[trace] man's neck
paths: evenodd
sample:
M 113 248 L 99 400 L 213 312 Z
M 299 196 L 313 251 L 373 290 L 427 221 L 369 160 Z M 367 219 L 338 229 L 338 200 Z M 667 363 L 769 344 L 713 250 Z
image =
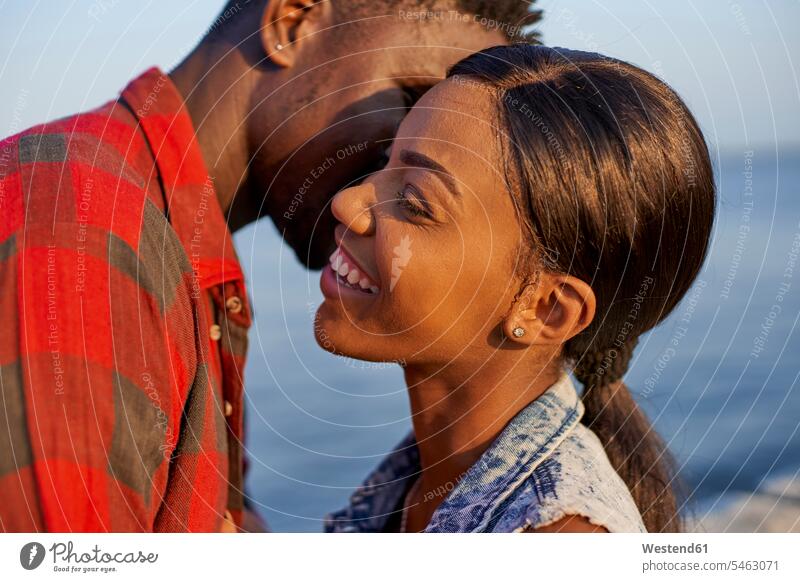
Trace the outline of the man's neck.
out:
M 202 44 L 170 73 L 171 79 L 183 97 L 195 129 L 197 138 L 223 214 L 227 215 L 236 196 L 242 195 L 248 181 L 249 152 L 245 120 L 247 115 L 250 77 L 247 73 L 247 66 L 236 51 L 228 51 L 222 46 L 207 46 Z
M 474 465 L 511 420 L 531 402 L 537 398 L 555 382 L 559 373 L 556 366 L 531 365 L 530 358 L 518 353 L 513 354 L 497 351 L 488 360 L 473 366 L 457 366 L 453 364 L 433 373 L 430 369 L 409 367 L 405 368 L 405 379 L 408 386 L 414 430 L 420 454 L 422 470 L 420 487 L 416 488 L 415 500 L 408 500 L 415 507 L 409 513 L 409 525 L 420 529 L 426 525 L 435 510 L 470 467 Z

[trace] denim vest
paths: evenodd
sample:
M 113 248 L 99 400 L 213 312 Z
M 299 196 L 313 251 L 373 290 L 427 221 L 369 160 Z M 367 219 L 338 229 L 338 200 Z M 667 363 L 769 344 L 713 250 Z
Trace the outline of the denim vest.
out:
M 433 515 L 425 532 L 514 532 L 546 526 L 570 515 L 579 515 L 611 532 L 646 532 L 644 524 L 628 489 L 611 465 L 599 440 L 593 432 L 580 423 L 584 408 L 569 376 L 564 373 L 559 380 L 515 417 L 481 457 L 458 482 L 440 492 L 429 492 L 425 495 L 441 495 L 444 499 Z M 379 532 L 391 530 L 407 492 L 420 473 L 419 454 L 413 434 L 401 442 L 353 494 L 347 507 L 326 517 L 324 528 L 326 532 Z

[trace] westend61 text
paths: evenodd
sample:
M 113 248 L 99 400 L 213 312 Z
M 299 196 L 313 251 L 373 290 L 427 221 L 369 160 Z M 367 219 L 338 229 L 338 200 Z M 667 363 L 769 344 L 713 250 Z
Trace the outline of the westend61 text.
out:
M 643 553 L 661 553 L 682 554 L 687 553 L 691 554 L 708 553 L 708 548 L 706 543 L 702 544 L 696 543 L 694 544 L 683 544 L 679 545 L 675 544 L 665 544 L 661 545 L 651 544 L 642 544 Z

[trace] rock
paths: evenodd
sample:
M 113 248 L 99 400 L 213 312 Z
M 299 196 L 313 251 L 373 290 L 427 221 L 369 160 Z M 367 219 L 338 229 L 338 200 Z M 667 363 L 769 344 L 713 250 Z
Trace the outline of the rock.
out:
M 704 532 L 749 533 L 779 533 L 800 532 L 800 476 L 793 474 L 768 479 L 756 492 L 739 492 L 727 494 L 715 503 L 715 509 L 704 514 L 698 512 L 693 523 L 687 527 L 687 531 Z

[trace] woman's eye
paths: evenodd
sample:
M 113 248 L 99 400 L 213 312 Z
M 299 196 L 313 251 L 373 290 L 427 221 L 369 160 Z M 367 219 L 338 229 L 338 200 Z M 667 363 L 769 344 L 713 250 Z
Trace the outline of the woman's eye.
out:
M 409 186 L 406 186 L 405 188 L 397 192 L 396 198 L 401 207 L 411 215 L 431 218 L 431 214 L 429 210 L 426 206 Z

